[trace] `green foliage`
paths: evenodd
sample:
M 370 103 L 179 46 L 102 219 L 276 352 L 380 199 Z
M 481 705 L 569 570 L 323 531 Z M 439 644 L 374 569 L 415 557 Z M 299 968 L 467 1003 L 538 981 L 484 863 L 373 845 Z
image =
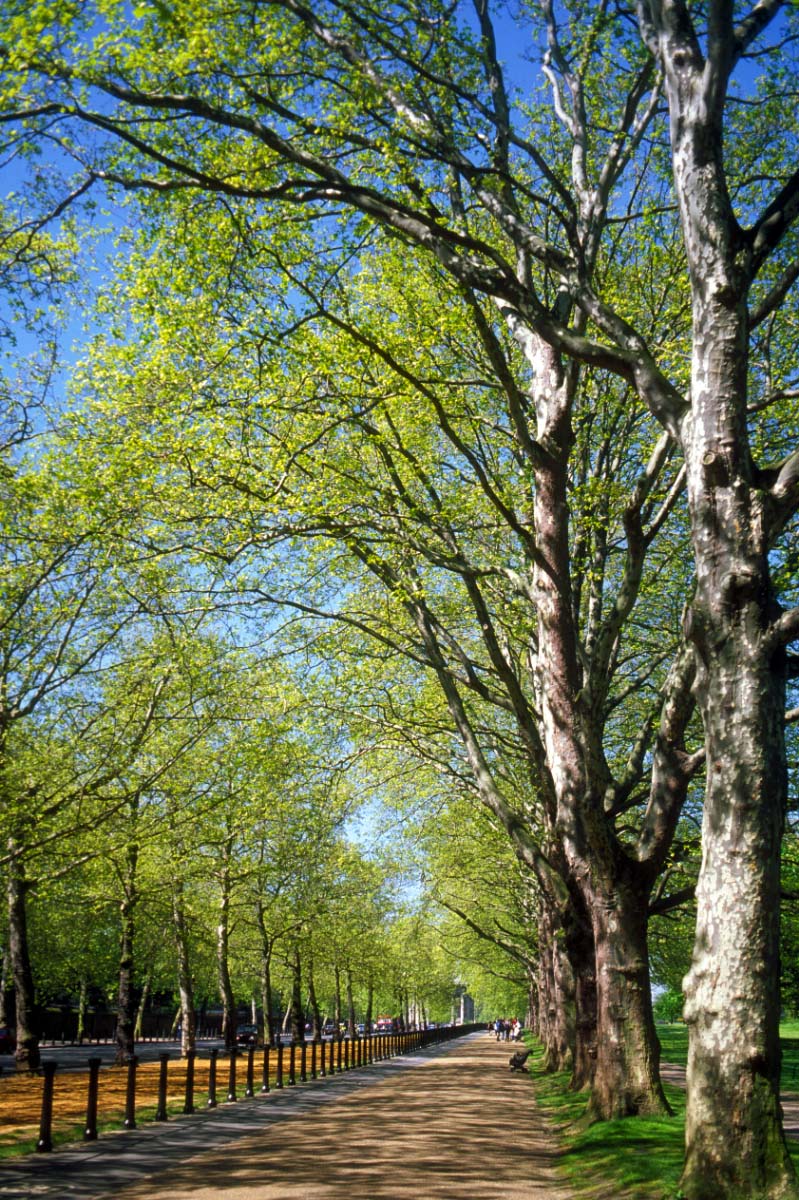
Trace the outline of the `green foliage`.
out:
M 653 1010 L 656 1021 L 673 1022 L 681 1017 L 684 1001 L 682 993 L 668 988 L 658 996 L 653 1004 Z

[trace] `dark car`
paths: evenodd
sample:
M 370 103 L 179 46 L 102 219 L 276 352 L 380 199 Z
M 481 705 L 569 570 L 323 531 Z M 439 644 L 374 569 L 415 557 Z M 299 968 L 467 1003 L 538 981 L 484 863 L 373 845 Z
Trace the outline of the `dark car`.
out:
M 257 1046 L 259 1043 L 258 1026 L 253 1024 L 245 1024 L 238 1026 L 236 1036 L 236 1042 L 238 1046 L 243 1047 Z
M 14 1052 L 16 1043 L 15 1034 L 7 1027 L 0 1027 L 0 1054 L 8 1054 Z

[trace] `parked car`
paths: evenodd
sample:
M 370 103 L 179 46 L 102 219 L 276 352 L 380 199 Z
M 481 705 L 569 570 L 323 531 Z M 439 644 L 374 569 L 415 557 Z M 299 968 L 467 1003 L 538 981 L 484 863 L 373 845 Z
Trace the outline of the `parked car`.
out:
M 238 1025 L 236 1036 L 236 1042 L 238 1046 L 247 1048 L 259 1045 L 259 1037 L 257 1025 L 251 1024 Z
M 13 1031 L 7 1027 L 0 1027 L 0 1054 L 7 1054 L 15 1052 L 16 1040 L 15 1035 Z

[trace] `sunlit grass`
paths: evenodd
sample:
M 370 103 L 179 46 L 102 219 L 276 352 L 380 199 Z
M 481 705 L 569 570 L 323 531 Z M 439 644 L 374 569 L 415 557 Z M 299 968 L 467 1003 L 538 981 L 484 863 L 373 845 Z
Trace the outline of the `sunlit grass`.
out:
M 589 1124 L 587 1116 L 588 1094 L 570 1092 L 568 1073 L 546 1074 L 543 1069 L 543 1053 L 540 1046 L 533 1044 L 529 1064 L 537 1102 L 556 1127 L 562 1147 L 560 1166 L 565 1183 L 577 1200 L 672 1200 L 677 1197 L 684 1152 L 685 1090 L 666 1084 L 663 1089 L 673 1110 L 673 1116 L 634 1118 Z M 687 1051 L 687 1029 L 682 1025 L 658 1027 L 664 1045 L 663 1061 L 684 1062 Z M 790 1142 L 790 1151 L 799 1172 L 799 1142 Z M 793 1048 L 799 1054 L 798 1037 Z
M 780 1031 L 782 1054 L 782 1063 L 781 1086 L 784 1091 L 799 1091 L 799 1021 L 781 1022 Z M 657 1031 L 661 1044 L 661 1061 L 685 1066 L 687 1061 L 688 1035 L 687 1026 L 681 1023 L 658 1025 Z

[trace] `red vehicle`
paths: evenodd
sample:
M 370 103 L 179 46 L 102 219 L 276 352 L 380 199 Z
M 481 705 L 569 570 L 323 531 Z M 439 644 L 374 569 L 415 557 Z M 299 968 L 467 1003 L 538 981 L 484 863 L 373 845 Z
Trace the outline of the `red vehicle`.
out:
M 379 1034 L 389 1034 L 395 1032 L 395 1022 L 393 1018 L 386 1016 L 380 1016 L 376 1019 L 375 1026 L 375 1031 Z

